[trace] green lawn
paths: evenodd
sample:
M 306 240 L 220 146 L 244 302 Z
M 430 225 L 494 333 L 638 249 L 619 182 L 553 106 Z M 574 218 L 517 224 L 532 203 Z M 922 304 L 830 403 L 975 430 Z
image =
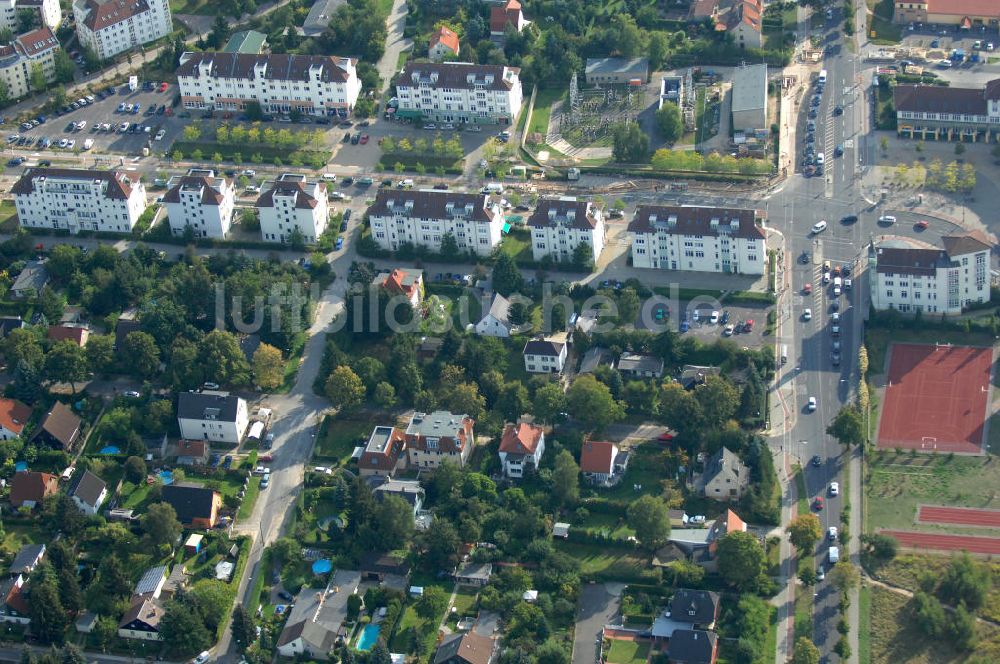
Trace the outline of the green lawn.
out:
M 613 639 L 607 655 L 607 662 L 610 664 L 644 664 L 648 659 L 650 648 L 649 643 L 642 643 L 635 641 L 627 640 Z
M 4 527 L 3 535 L 0 541 L 0 550 L 6 553 L 13 555 L 23 546 L 27 544 L 41 543 L 48 540 L 48 536 L 42 529 L 40 524 L 12 524 L 6 523 Z
M 512 231 L 505 235 L 502 240 L 501 246 L 501 250 L 508 254 L 517 262 L 533 260 L 532 255 L 530 233 L 520 229 L 512 229 Z
M 250 480 L 243 500 L 237 514 L 237 519 L 240 520 L 248 519 L 252 515 L 255 503 L 259 495 L 261 478 L 257 476 L 253 476 Z
M 859 664 L 870 664 L 871 660 L 871 588 L 864 584 L 860 587 L 859 596 L 859 632 L 858 639 L 859 643 L 858 656 Z
M 805 636 L 811 639 L 813 632 L 813 606 L 812 595 L 813 591 L 810 587 L 796 587 L 796 595 L 794 609 L 794 636 L 796 640 L 802 636 Z M 814 564 L 810 556 L 809 558 L 800 562 L 800 564 L 810 565 Z
M 477 600 L 478 594 L 475 589 L 465 586 L 460 586 L 455 597 L 454 606 L 456 609 L 456 614 L 459 618 L 471 615 L 474 609 Z
M 869 14 L 869 29 L 872 42 L 876 44 L 895 45 L 902 39 L 902 26 L 893 23 L 894 0 L 869 0 L 867 4 L 872 13 Z
M 598 513 L 590 513 L 585 521 L 579 524 L 579 526 L 595 533 L 605 533 L 613 537 L 620 539 L 625 539 L 630 536 L 634 536 L 634 530 L 629 527 L 625 522 L 624 513 L 620 516 Z
M 323 434 L 317 442 L 314 455 L 318 459 L 335 460 L 342 465 L 347 463 L 355 447 L 363 442 L 371 433 L 375 424 L 369 420 L 333 419 L 328 417 L 323 426 Z
M 667 471 L 664 456 L 664 451 L 654 444 L 634 445 L 630 449 L 632 456 L 623 478 L 615 487 L 605 490 L 598 490 L 599 495 L 614 499 L 632 500 L 646 494 L 659 495 L 664 492 L 663 480 L 667 479 Z M 637 491 L 636 486 L 641 487 Z
M 121 499 L 119 505 L 123 509 L 130 509 L 141 512 L 149 501 L 149 497 L 150 491 L 153 485 L 144 483 L 136 485 L 128 481 L 122 483 L 120 494 Z
M 412 603 L 405 610 L 390 644 L 390 651 L 409 654 L 419 652 L 428 653 L 433 651 L 433 646 L 436 639 L 436 633 L 437 621 L 429 621 L 418 616 Z
M 646 556 L 637 551 L 625 548 L 612 548 L 607 546 L 573 543 L 562 541 L 554 543 L 556 549 L 560 550 L 579 561 L 581 576 L 596 575 L 619 575 L 623 578 L 629 578 L 651 574 Z
M 0 201 L 0 231 L 11 233 L 17 230 L 17 225 L 14 220 L 16 213 L 16 208 L 12 200 Z
M 544 136 L 547 132 L 551 113 L 551 108 L 554 103 L 568 94 L 568 90 L 561 88 L 556 89 L 539 89 L 537 93 L 531 119 L 527 129 L 528 134 L 539 133 Z
M 169 2 L 172 14 L 188 14 L 213 16 L 217 14 L 217 6 L 207 0 L 172 0 Z

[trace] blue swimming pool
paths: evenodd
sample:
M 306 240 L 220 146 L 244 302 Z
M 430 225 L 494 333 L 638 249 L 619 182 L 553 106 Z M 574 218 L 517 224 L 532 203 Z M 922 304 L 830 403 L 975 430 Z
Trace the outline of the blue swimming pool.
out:
M 120 454 L 120 448 L 114 445 L 110 445 L 101 449 L 99 453 L 106 455 L 115 455 Z
M 374 646 L 377 641 L 380 631 L 380 625 L 372 625 L 370 624 L 364 628 L 357 642 L 357 649 L 360 651 L 368 651 Z
M 166 470 L 159 472 L 159 476 L 163 484 L 166 485 L 172 484 L 173 480 L 173 472 Z

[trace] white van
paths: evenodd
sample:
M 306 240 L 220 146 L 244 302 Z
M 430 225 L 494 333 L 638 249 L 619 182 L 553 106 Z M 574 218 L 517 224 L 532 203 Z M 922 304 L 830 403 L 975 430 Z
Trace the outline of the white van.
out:
M 849 291 L 853 288 L 853 284 L 851 279 L 844 279 L 843 286 L 843 287 L 845 291 Z
M 829 547 L 829 560 L 831 564 L 836 564 L 839 560 L 839 547 Z
M 502 194 L 504 190 L 503 185 L 500 183 L 492 182 L 485 185 L 482 190 L 482 193 L 487 194 Z
M 819 83 L 825 85 L 827 81 L 827 70 L 823 68 L 820 72 L 818 80 Z
M 840 296 L 842 292 L 843 286 L 843 280 L 839 277 L 835 277 L 833 280 L 833 292 L 835 296 Z
M 821 166 L 825 164 L 825 153 L 823 152 L 818 152 L 816 156 L 816 164 L 820 166 Z
M 780 364 L 783 365 L 787 363 L 788 357 L 788 349 L 787 345 L 782 345 L 780 352 Z

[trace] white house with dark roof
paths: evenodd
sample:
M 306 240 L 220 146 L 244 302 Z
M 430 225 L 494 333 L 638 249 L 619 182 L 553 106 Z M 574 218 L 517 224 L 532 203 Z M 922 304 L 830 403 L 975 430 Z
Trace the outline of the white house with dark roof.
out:
M 750 471 L 737 454 L 723 446 L 705 462 L 704 472 L 699 476 L 696 482 L 696 487 L 699 494 L 707 498 L 722 502 L 735 501 L 741 499 L 749 487 Z
M 489 308 L 475 325 L 474 330 L 477 335 L 504 338 L 510 337 L 513 326 L 509 318 L 510 301 L 498 293 L 493 295 Z
M 632 240 L 633 265 L 638 268 L 699 271 L 758 275 L 764 273 L 766 264 L 766 236 L 762 227 L 758 224 L 756 211 L 749 209 L 732 209 L 696 206 L 642 206 L 638 207 L 628 227 L 628 232 Z
M 514 123 L 518 115 L 523 97 L 518 68 L 501 65 L 486 65 L 466 63 L 423 63 L 408 62 L 397 80 L 396 87 L 399 104 L 396 113 L 397 117 L 448 123 L 509 125 Z
M 168 0 L 74 0 L 73 6 L 77 35 L 80 43 L 91 48 L 99 59 L 103 60 L 168 35 L 172 29 L 172 17 Z
M 17 298 L 21 298 L 32 297 L 38 294 L 43 287 L 49 282 L 49 275 L 45 266 L 46 260 L 30 260 L 25 262 L 24 266 L 18 274 L 10 290 L 12 295 Z
M 185 108 L 236 111 L 245 110 L 248 103 L 257 102 L 265 113 L 289 113 L 293 111 L 316 116 L 349 115 L 353 110 L 362 87 L 356 71 L 357 59 L 327 55 L 260 54 L 228 52 L 187 52 L 182 55 L 177 72 L 181 101 Z
M 993 242 L 979 230 L 941 237 L 941 247 L 913 240 L 886 240 L 870 245 L 868 254 L 871 305 L 878 310 L 895 309 L 905 313 L 922 312 L 926 313 L 959 314 L 968 305 L 990 301 L 990 258 Z
M 664 368 L 664 363 L 662 359 L 651 355 L 646 355 L 624 352 L 619 358 L 616 364 L 617 370 L 626 378 L 658 378 L 662 377 Z
M 91 516 L 96 514 L 108 495 L 107 484 L 98 476 L 87 470 L 79 474 L 71 486 L 68 494 L 78 508 L 84 513 Z
M 118 636 L 123 638 L 158 641 L 162 639 L 160 632 L 160 625 L 164 612 L 163 608 L 154 598 L 146 598 L 138 597 L 133 599 L 131 606 L 119 621 Z
M 38 544 L 27 544 L 22 546 L 16 554 L 7 572 L 10 576 L 19 574 L 30 575 L 43 560 L 46 552 L 46 546 L 43 542 Z
M 897 134 L 905 137 L 924 139 L 975 141 L 982 140 L 995 141 L 1000 125 L 1000 78 L 989 81 L 979 88 L 924 85 L 898 85 L 893 88 L 893 102 L 897 117 Z
M 605 244 L 605 226 L 602 211 L 591 202 L 578 200 L 573 197 L 561 197 L 557 199 L 540 199 L 534 211 L 527 221 L 527 227 L 531 230 L 532 252 L 535 262 L 548 257 L 560 262 L 568 262 L 573 259 L 574 253 L 582 243 L 590 247 L 594 262 L 598 260 Z
M 192 440 L 202 440 L 238 444 L 242 439 L 249 424 L 247 404 L 243 398 L 223 392 L 181 392 L 178 396 L 177 412 L 181 438 Z
M 528 472 L 533 472 L 538 470 L 540 462 L 545 450 L 545 434 L 543 428 L 526 422 L 514 424 L 508 424 L 503 433 L 499 448 L 499 455 L 504 475 L 509 478 L 516 479 L 522 478 Z
M 530 373 L 561 373 L 564 369 L 568 351 L 565 341 L 547 338 L 532 339 L 527 342 L 523 350 L 523 355 L 526 371 Z
M 231 178 L 218 176 L 213 169 L 191 168 L 185 176 L 174 176 L 168 183 L 168 189 L 163 198 L 172 235 L 183 237 L 189 227 L 196 237 L 205 238 L 224 239 L 228 236 L 232 221 L 236 194 L 234 182 Z
M 381 189 L 367 212 L 374 240 L 382 249 L 396 251 L 404 243 L 440 252 L 442 240 L 447 233 L 455 239 L 460 251 L 473 253 L 479 256 L 488 256 L 500 244 L 504 219 L 500 206 L 486 195 L 429 190 Z
M 145 189 L 138 177 L 120 170 L 94 170 L 38 167 L 27 169 L 11 189 L 21 226 L 25 228 L 37 228 L 69 231 L 71 235 L 80 231 L 131 232 L 147 205 Z
M 50 27 L 42 27 L 17 37 L 7 44 L 0 45 L 0 81 L 6 84 L 8 99 L 16 99 L 24 96 L 32 91 L 31 75 L 36 65 L 41 68 L 46 83 L 52 82 L 55 77 L 55 54 L 61 47 Z
M 258 211 L 262 237 L 265 241 L 289 243 L 295 231 L 300 232 L 303 242 L 310 244 L 315 243 L 325 231 L 329 221 L 329 209 L 326 183 L 319 181 L 310 183 L 303 174 L 284 173 L 279 176 L 257 200 L 256 207 Z

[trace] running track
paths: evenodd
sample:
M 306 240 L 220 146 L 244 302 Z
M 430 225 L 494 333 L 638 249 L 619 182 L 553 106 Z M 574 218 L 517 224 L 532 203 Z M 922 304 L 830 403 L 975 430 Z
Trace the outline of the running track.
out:
M 944 535 L 907 531 L 882 530 L 881 533 L 894 537 L 903 548 L 942 551 L 950 551 L 965 550 L 971 553 L 982 554 L 1000 554 L 1000 538 L 981 537 L 958 535 Z
M 1000 510 L 993 510 L 969 508 L 933 506 L 927 505 L 920 505 L 918 511 L 917 522 L 922 523 L 1000 528 Z

